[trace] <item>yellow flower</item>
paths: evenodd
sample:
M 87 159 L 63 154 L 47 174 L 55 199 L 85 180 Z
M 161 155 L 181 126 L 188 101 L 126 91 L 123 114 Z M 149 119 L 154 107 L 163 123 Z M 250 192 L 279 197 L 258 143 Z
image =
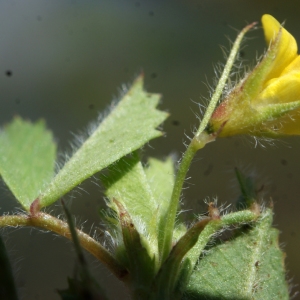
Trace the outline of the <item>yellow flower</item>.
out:
M 279 22 L 270 15 L 263 15 L 262 22 L 266 40 L 269 47 L 263 59 L 228 95 L 215 110 L 207 127 L 207 132 L 212 133 L 218 133 L 219 136 L 228 136 L 240 134 L 248 134 L 259 136 L 296 135 L 300 134 L 300 57 L 297 53 L 297 44 L 293 36 L 281 26 Z

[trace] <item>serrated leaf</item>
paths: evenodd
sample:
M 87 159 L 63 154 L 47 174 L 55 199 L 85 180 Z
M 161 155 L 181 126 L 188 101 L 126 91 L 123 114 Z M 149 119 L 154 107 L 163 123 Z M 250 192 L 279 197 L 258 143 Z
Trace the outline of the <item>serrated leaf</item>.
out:
M 156 107 L 161 96 L 157 94 L 149 94 L 143 90 L 143 78 L 141 75 L 134 83 L 130 90 L 125 94 L 118 104 L 112 111 L 103 121 L 95 131 L 83 144 L 73 156 L 60 171 L 49 185 L 40 196 L 41 206 L 46 206 L 51 204 L 86 179 L 126 155 L 141 147 L 151 139 L 161 136 L 162 132 L 156 129 L 167 117 L 167 113 L 157 110 Z
M 51 132 L 45 129 L 45 125 L 44 121 L 39 121 L 34 124 L 23 120 L 21 118 L 17 118 L 0 132 L 0 173 L 3 179 L 14 195 L 25 209 L 29 210 L 31 204 L 38 196 L 43 188 L 50 182 L 53 177 L 55 163 L 56 149 Z
M 137 153 L 133 153 L 132 155 L 123 158 L 109 168 L 109 173 L 101 176 L 101 180 L 106 189 L 106 195 L 112 200 L 114 198 L 123 205 L 128 213 L 131 217 L 138 231 L 144 236 L 149 236 L 149 244 L 152 254 L 157 253 L 157 206 L 152 194 L 152 192 L 148 184 L 147 178 Z
M 258 221 L 254 223 L 253 228 L 245 228 L 235 237 L 231 240 L 211 247 L 206 254 L 201 258 L 192 275 L 186 291 L 185 299 L 215 299 L 258 300 L 289 299 L 288 287 L 285 280 L 284 259 L 284 255 L 278 245 L 278 230 L 271 227 L 272 221 L 272 214 L 271 210 L 266 210 Z

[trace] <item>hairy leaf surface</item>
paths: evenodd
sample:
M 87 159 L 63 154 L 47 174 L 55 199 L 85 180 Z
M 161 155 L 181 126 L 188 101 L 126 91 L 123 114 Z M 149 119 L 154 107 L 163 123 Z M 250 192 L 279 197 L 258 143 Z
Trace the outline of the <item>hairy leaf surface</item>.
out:
M 253 227 L 246 227 L 241 230 L 238 235 L 229 241 L 220 243 L 219 245 L 212 246 L 200 260 L 193 273 L 188 286 L 185 299 L 207 299 L 256 300 L 289 299 L 288 287 L 285 279 L 284 256 L 278 245 L 278 230 L 271 227 L 272 221 L 272 214 L 271 210 L 267 210 L 262 216 L 259 221 L 254 223 Z
M 43 188 L 50 182 L 53 177 L 55 163 L 56 149 L 51 132 L 45 129 L 45 125 L 43 121 L 39 121 L 35 124 L 25 121 L 20 118 L 15 118 L 13 122 L 0 131 L 0 175 L 17 199 L 26 210 L 29 210 L 31 203 L 36 199 Z
M 130 90 L 124 95 L 120 101 L 107 117 L 102 122 L 94 132 L 83 144 L 59 172 L 47 188 L 43 192 L 40 197 L 42 206 L 50 205 L 73 188 L 89 177 L 128 154 L 141 147 L 151 139 L 161 136 L 162 132 L 156 129 L 166 118 L 169 114 L 155 109 L 161 96 L 157 94 L 149 94 L 143 90 L 143 78 L 141 75 L 134 83 Z

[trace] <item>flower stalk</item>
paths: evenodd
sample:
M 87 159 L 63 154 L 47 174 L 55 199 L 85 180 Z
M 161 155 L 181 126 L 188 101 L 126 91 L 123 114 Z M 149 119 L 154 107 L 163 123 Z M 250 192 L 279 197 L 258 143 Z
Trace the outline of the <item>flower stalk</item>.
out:
M 243 29 L 238 36 L 235 41 L 220 79 L 203 118 L 195 135 L 183 156 L 178 169 L 176 176 L 173 190 L 167 216 L 166 217 L 166 222 L 161 252 L 161 262 L 165 261 L 171 251 L 172 245 L 173 231 L 175 223 L 176 215 L 185 178 L 191 163 L 197 151 L 205 146 L 205 144 L 215 139 L 215 135 L 209 135 L 204 132 L 215 109 L 229 76 L 241 43 L 245 34 L 258 23 L 254 22 Z

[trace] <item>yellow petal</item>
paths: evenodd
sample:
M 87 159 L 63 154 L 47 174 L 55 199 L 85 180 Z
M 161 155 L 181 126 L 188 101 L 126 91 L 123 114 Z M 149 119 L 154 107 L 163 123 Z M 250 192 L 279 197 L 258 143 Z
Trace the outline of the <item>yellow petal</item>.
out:
M 283 28 L 277 20 L 270 15 L 266 14 L 262 16 L 262 21 L 265 37 L 268 44 L 269 44 L 276 40 L 276 38 L 279 38 L 279 42 L 276 56 L 273 63 L 273 67 L 271 72 L 268 78 L 278 77 L 283 70 L 297 57 L 297 43 L 293 36 L 289 32 Z
M 281 74 L 282 75 L 284 75 L 291 72 L 300 72 L 300 57 L 299 55 L 285 68 Z
M 300 72 L 292 72 L 278 78 L 273 79 L 268 82 L 266 88 L 261 92 L 257 98 L 251 101 L 251 105 L 265 105 L 291 102 L 295 101 L 300 100 Z

